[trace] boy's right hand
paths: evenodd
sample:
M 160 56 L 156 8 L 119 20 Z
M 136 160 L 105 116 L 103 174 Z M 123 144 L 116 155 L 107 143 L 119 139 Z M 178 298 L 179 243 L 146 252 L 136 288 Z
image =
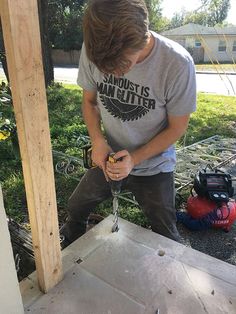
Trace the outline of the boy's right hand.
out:
M 106 163 L 108 155 L 112 152 L 112 150 L 111 148 L 104 139 L 100 139 L 95 141 L 92 143 L 92 153 L 91 157 L 93 162 L 94 163 L 101 169 L 103 170 L 105 176 L 107 181 L 108 181 L 108 177 L 106 173 Z

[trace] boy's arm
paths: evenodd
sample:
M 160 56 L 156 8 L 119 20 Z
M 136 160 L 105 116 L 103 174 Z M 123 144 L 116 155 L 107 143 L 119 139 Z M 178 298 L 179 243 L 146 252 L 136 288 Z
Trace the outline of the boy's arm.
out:
M 134 166 L 145 160 L 150 158 L 163 152 L 170 146 L 176 142 L 185 132 L 188 126 L 190 114 L 180 116 L 168 116 L 168 124 L 166 128 L 161 132 L 155 136 L 152 140 L 135 151 L 131 153 L 132 158 L 133 160 Z
M 105 175 L 105 165 L 108 155 L 112 150 L 106 141 L 102 132 L 101 127 L 101 122 L 100 113 L 97 104 L 97 95 L 96 91 L 91 91 L 83 90 L 83 103 L 82 107 L 83 117 L 86 124 L 91 141 L 92 145 L 92 159 L 95 164 L 103 170 Z
M 190 114 L 180 116 L 168 116 L 168 126 L 147 143 L 131 153 L 125 150 L 117 152 L 114 156 L 115 159 L 118 159 L 122 157 L 122 162 L 111 164 L 107 163 L 107 172 L 109 176 L 114 180 L 120 180 L 128 176 L 131 171 L 133 167 L 137 165 L 143 161 L 161 153 L 178 140 L 185 132 L 187 128 Z M 118 173 L 118 178 L 116 177 Z

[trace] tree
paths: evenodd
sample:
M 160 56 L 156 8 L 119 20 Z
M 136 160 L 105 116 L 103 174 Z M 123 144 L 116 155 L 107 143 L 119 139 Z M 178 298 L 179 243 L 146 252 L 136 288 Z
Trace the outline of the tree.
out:
M 49 23 L 48 16 L 48 0 L 38 0 L 39 19 L 41 38 L 42 51 L 42 55 L 44 71 L 45 83 L 46 87 L 50 85 L 53 81 L 54 79 L 54 75 L 53 64 L 51 54 L 51 45 L 49 39 L 49 34 L 48 21 Z
M 222 23 L 227 17 L 230 7 L 230 0 L 212 0 L 211 2 L 210 0 L 208 11 L 209 9 L 209 15 L 207 21 L 208 26 L 214 26 L 217 24 L 222 24 Z
M 189 23 L 193 23 L 202 25 L 207 26 L 215 26 L 217 23 L 222 25 L 224 21 L 227 17 L 230 6 L 230 0 L 202 0 L 202 3 L 200 7 L 193 11 L 187 11 L 183 10 L 179 13 L 175 13 L 170 22 L 168 28 L 175 28 Z
M 49 2 L 49 34 L 51 43 L 54 48 L 67 50 L 80 49 L 82 46 L 83 38 L 82 25 L 82 21 L 84 9 L 84 0 L 70 1 L 72 0 L 61 0 L 53 1 Z
M 162 7 L 161 9 L 162 0 L 145 0 L 149 14 L 150 29 L 154 31 L 160 32 L 161 31 L 165 28 L 167 21 L 166 23 L 166 18 L 163 18 L 162 15 Z
M 182 12 L 178 12 L 174 13 L 173 17 L 172 17 L 168 26 L 168 29 L 171 29 L 179 27 L 185 24 L 185 20 L 186 12 L 183 8 L 181 11 Z
M 199 24 L 207 26 L 214 26 L 217 24 L 222 24 L 227 17 L 230 7 L 230 0 L 202 0 L 202 3 L 201 7 L 194 11 L 188 13 L 185 19 L 185 23 L 189 23 L 190 22 Z
M 1 18 L 0 21 L 0 60 L 2 64 L 5 75 L 8 82 L 9 82 L 9 76 L 7 66 L 7 64 L 5 50 L 3 35 L 1 22 Z
M 184 18 L 184 24 L 192 23 L 201 25 L 205 25 L 206 27 L 208 19 L 208 15 L 203 11 L 199 12 L 187 12 Z

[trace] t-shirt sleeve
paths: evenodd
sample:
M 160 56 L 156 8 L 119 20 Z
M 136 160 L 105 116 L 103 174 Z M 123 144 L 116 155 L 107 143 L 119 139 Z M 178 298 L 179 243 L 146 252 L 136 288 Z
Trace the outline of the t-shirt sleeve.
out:
M 194 112 L 196 109 L 196 80 L 195 67 L 191 59 L 187 59 L 179 68 L 177 73 L 170 84 L 167 94 L 166 102 L 167 112 L 169 114 L 178 116 L 188 114 Z
M 80 59 L 79 63 L 79 67 L 77 80 L 77 84 L 83 88 L 83 89 L 91 91 L 95 91 L 97 88 L 96 83 L 93 77 L 94 66 L 88 59 L 86 54 L 86 50 L 84 44 L 83 45 L 81 51 Z

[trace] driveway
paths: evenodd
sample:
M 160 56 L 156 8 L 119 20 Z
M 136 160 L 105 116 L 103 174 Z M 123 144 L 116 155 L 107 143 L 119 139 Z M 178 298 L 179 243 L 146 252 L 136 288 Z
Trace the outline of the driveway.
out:
M 203 92 L 216 94 L 236 96 L 236 75 L 231 74 L 225 75 L 227 74 L 219 74 L 201 73 L 197 73 L 197 88 L 198 92 Z
M 230 95 L 235 96 L 236 94 L 236 75 L 228 74 L 229 75 L 223 74 L 213 74 L 207 73 L 201 72 L 203 73 L 197 73 L 197 92 L 204 92 L 214 94 L 226 95 Z M 55 67 L 54 69 L 55 81 L 61 82 L 69 84 L 76 84 L 76 81 L 78 70 L 76 67 Z M 4 75 L 2 67 L 0 65 L 0 79 Z
M 236 96 L 236 75 L 228 74 L 229 75 L 221 74 L 214 74 L 201 72 L 196 74 L 197 80 L 197 92 L 204 92 L 214 94 L 229 95 Z M 55 80 L 58 81 L 72 84 L 76 84 L 76 81 L 78 70 L 77 68 L 54 67 Z

